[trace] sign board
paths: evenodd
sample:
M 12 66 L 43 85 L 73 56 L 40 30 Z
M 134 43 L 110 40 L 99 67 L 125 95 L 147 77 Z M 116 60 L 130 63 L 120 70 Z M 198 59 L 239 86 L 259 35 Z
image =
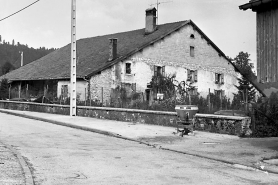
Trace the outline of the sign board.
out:
M 163 100 L 164 98 L 164 94 L 162 93 L 157 93 L 157 100 Z

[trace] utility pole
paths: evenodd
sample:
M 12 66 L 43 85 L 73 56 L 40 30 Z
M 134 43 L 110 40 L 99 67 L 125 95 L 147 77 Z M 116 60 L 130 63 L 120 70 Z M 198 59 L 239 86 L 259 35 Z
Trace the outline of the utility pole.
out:
M 149 5 L 151 6 L 156 5 L 157 13 L 157 18 L 156 16 L 157 22 L 158 25 L 158 8 L 160 4 L 169 3 L 173 2 L 174 1 L 169 1 L 159 2 L 159 0 L 156 1 L 158 2 L 151 4 Z
M 77 52 L 76 43 L 76 0 L 72 0 L 71 20 L 71 78 L 70 76 L 71 85 L 70 104 L 70 116 L 76 116 L 76 50 Z

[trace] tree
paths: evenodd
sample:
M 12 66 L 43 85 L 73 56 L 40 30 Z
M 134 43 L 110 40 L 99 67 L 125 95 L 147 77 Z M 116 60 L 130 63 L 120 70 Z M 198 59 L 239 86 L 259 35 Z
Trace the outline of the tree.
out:
M 0 83 L 0 99 L 8 99 L 9 97 L 9 87 L 8 80 L 6 79 L 2 79 Z
M 239 85 L 237 86 L 236 86 L 238 90 L 238 94 L 245 103 L 246 99 L 246 95 L 248 97 L 247 99 L 247 103 L 248 102 L 254 101 L 256 92 L 254 86 L 249 82 L 255 80 L 256 77 L 252 71 L 252 67 L 249 62 L 250 60 L 249 58 L 250 54 L 242 52 L 240 52 L 233 60 L 235 65 L 240 71 L 242 75 L 242 77 L 238 78 Z
M 15 68 L 10 62 L 6 62 L 2 67 L 2 75 L 6 74 L 15 69 Z
M 233 60 L 235 65 L 245 77 L 251 80 L 255 80 L 256 77 L 255 76 L 253 72 L 252 71 L 252 66 L 249 62 L 252 60 L 250 58 L 249 60 L 250 54 L 246 53 L 248 52 L 243 52 L 241 51 Z

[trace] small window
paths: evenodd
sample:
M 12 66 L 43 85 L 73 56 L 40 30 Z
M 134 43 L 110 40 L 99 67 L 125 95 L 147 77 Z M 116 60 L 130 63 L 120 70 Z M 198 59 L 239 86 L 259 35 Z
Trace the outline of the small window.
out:
M 198 91 L 196 87 L 192 87 L 194 88 L 189 89 L 189 94 L 195 96 L 193 95 L 198 95 Z
M 131 63 L 126 63 L 126 74 L 131 74 Z
M 194 34 L 191 34 L 190 37 L 191 39 L 195 39 L 195 38 Z
M 225 96 L 225 91 L 223 90 L 214 90 L 214 94 L 219 97 L 222 98 Z
M 162 66 L 154 66 L 154 76 L 165 76 L 165 66 L 161 67 Z
M 218 84 L 224 84 L 224 74 L 215 73 L 215 83 Z
M 190 56 L 192 57 L 196 56 L 195 55 L 194 47 L 192 46 L 190 46 Z
M 197 82 L 198 80 L 198 72 L 199 71 L 195 70 L 196 71 L 188 69 L 187 72 L 187 77 L 188 75 L 187 81 L 193 82 Z

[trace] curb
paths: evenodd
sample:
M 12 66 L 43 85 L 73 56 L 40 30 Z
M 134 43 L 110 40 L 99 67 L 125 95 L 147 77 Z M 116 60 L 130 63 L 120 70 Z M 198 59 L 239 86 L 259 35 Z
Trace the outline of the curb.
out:
M 2 144 L 12 152 L 17 158 L 23 171 L 25 179 L 25 184 L 28 185 L 34 185 L 34 180 L 30 170 L 29 167 L 26 162 L 20 154 L 20 153 L 16 151 L 13 147 L 0 141 L 1 143 Z
M 265 168 L 263 169 L 259 167 L 255 166 L 250 166 L 236 163 L 226 160 L 224 160 L 207 156 L 194 153 L 186 152 L 181 151 L 162 147 L 158 145 L 151 144 L 147 142 L 140 141 L 135 139 L 128 138 L 112 132 L 100 130 L 71 124 L 63 122 L 32 116 L 24 114 L 7 111 L 0 109 L 0 112 L 17 116 L 36 120 L 50 123 L 62 126 L 64 126 L 81 130 L 97 133 L 109 136 L 135 142 L 141 144 L 142 144 L 156 148 L 177 153 L 184 154 L 196 157 L 212 160 L 231 165 L 237 168 L 245 169 L 250 170 L 265 172 L 269 173 L 278 174 L 278 171 Z

